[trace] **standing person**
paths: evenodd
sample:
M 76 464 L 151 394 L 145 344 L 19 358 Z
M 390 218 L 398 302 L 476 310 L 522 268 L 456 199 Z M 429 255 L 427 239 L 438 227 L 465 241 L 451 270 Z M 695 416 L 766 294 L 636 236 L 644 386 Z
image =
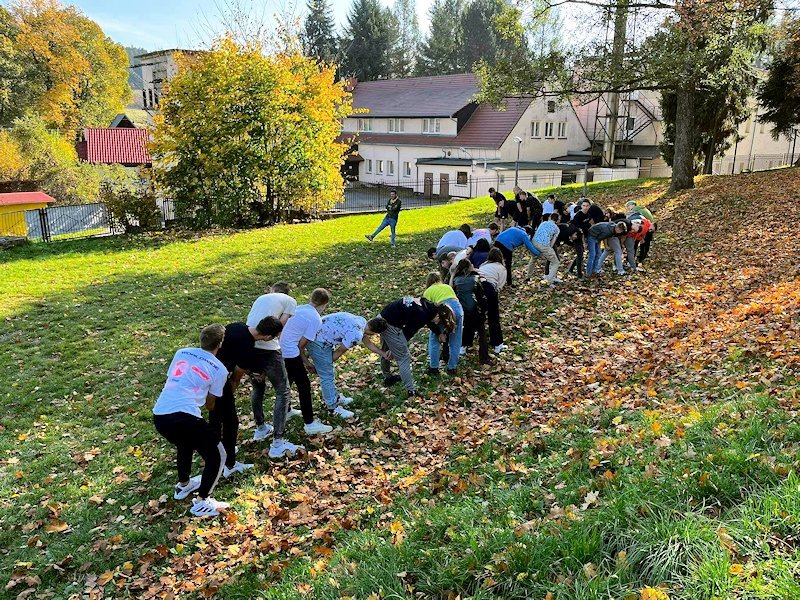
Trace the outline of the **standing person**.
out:
M 486 329 L 486 301 L 482 285 L 477 272 L 469 260 L 463 260 L 458 263 L 453 280 L 453 287 L 464 312 L 464 324 L 461 350 L 460 355 L 466 354 L 467 350 L 472 347 L 476 334 L 478 338 L 480 364 L 489 364 L 488 343 Z
M 395 248 L 396 231 L 399 215 L 402 206 L 402 202 L 398 197 L 396 190 L 390 190 L 390 198 L 386 205 L 386 214 L 383 220 L 376 230 L 372 234 L 364 236 L 371 242 L 384 229 L 388 226 L 391 232 L 391 247 Z
M 542 217 L 543 221 L 547 220 L 551 214 L 555 211 L 555 204 L 556 198 L 555 194 L 550 193 L 542 206 L 543 208 L 542 213 Z
M 221 397 L 215 403 L 213 409 L 209 409 L 209 424 L 216 434 L 221 440 L 226 452 L 226 459 L 222 474 L 226 479 L 251 468 L 252 464 L 241 463 L 236 460 L 236 452 L 239 424 L 234 395 L 244 373 L 253 371 L 258 368 L 255 345 L 257 341 L 270 341 L 279 336 L 283 326 L 277 318 L 270 316 L 261 320 L 256 327 L 250 327 L 245 323 L 237 322 L 226 325 L 224 336 L 225 342 L 215 356 L 224 365 L 229 374 Z
M 627 224 L 623 221 L 617 222 L 603 222 L 593 225 L 589 230 L 588 241 L 588 254 L 586 272 L 588 278 L 600 272 L 600 266 L 601 250 L 600 245 L 603 240 L 608 240 L 627 233 Z
M 532 241 L 533 246 L 538 250 L 541 257 L 545 258 L 549 265 L 549 269 L 546 278 L 550 287 L 554 287 L 556 282 L 561 280 L 557 277 L 558 268 L 560 264 L 559 258 L 555 250 L 555 244 L 560 233 L 558 223 L 560 216 L 558 212 L 554 212 L 549 215 L 549 219 L 545 221 L 537 228 Z M 527 275 L 530 280 L 533 276 L 536 264 L 536 257 L 531 256 L 528 266 Z
M 430 284 L 423 294 L 424 298 L 435 304 L 448 307 L 453 313 L 455 321 L 454 327 L 449 331 L 449 335 L 445 339 L 443 334 L 431 330 L 429 334 L 429 362 L 428 375 L 439 375 L 441 351 L 443 342 L 447 341 L 449 352 L 447 359 L 447 372 L 452 375 L 456 373 L 459 360 L 463 332 L 464 314 L 463 309 L 453 288 L 439 280 Z M 438 274 L 432 273 L 429 277 L 434 276 Z M 466 256 L 463 260 L 469 262 Z
M 304 422 L 304 430 L 307 435 L 315 435 L 329 433 L 333 428 L 314 417 L 310 381 L 307 372 L 314 367 L 310 364 L 306 355 L 306 347 L 310 340 L 314 340 L 322 325 L 321 315 L 325 312 L 330 298 L 329 292 L 321 287 L 312 291 L 309 304 L 298 306 L 294 314 L 287 322 L 281 335 L 281 348 L 289 382 L 295 385 L 298 393 L 302 415 Z
M 190 512 L 195 516 L 215 516 L 228 507 L 227 503 L 217 501 L 210 496 L 220 477 L 226 457 L 225 448 L 209 424 L 202 418 L 200 409 L 204 405 L 213 410 L 215 400 L 222 396 L 228 373 L 225 366 L 215 357 L 223 343 L 225 332 L 224 326 L 215 324 L 205 327 L 200 333 L 200 347 L 187 347 L 177 351 L 167 371 L 167 381 L 152 410 L 154 425 L 159 434 L 176 447 L 178 482 L 175 487 L 174 498 L 180 500 L 197 491 L 198 497 L 193 500 Z M 205 462 L 202 477 L 191 477 L 192 456 L 195 450 Z
M 402 380 L 409 397 L 419 396 L 413 375 L 408 343 L 421 328 L 427 326 L 430 330 L 450 332 L 455 328 L 455 320 L 451 309 L 445 306 L 438 306 L 424 298 L 404 297 L 385 306 L 379 315 L 387 322 L 387 329 L 381 333 L 382 350 L 389 352 L 393 360 L 397 362 L 400 376 L 392 374 L 388 358 L 381 358 L 381 368 L 384 379 L 384 385 L 388 387 Z
M 503 341 L 499 310 L 499 293 L 506 283 L 507 271 L 504 267 L 503 262 L 504 258 L 502 252 L 497 248 L 492 248 L 485 263 L 478 270 L 479 274 L 483 279 L 482 286 L 486 300 L 490 343 L 497 355 L 507 348 Z
M 346 408 L 354 400 L 338 391 L 335 381 L 334 363 L 350 349 L 361 344 L 384 359 L 389 359 L 391 354 L 377 346 L 371 339 L 373 335 L 379 335 L 386 330 L 387 324 L 382 318 L 375 318 L 368 321 L 364 318 L 345 312 L 337 312 L 322 317 L 322 325 L 314 340 L 308 342 L 307 349 L 320 380 L 323 399 L 331 415 L 347 420 L 354 418 L 354 413 Z
M 501 251 L 505 264 L 507 272 L 507 284 L 513 288 L 512 271 L 513 251 L 519 247 L 525 246 L 532 256 L 538 256 L 539 252 L 532 243 L 530 238 L 532 233 L 531 228 L 510 227 L 497 236 L 494 246 Z
M 498 226 L 501 233 L 505 228 L 508 215 L 507 201 L 505 197 L 502 193 L 498 192 L 491 186 L 488 191 L 490 197 L 494 200 L 496 207 L 494 215 L 495 217 L 495 222 Z
M 269 341 L 255 341 L 257 365 L 251 374 L 251 404 L 256 425 L 253 441 L 261 441 L 273 434 L 273 440 L 269 450 L 269 458 L 278 459 L 285 456 L 292 457 L 306 449 L 302 446 L 293 444 L 284 438 L 286 420 L 302 414 L 291 406 L 288 378 L 282 354 L 279 339 L 274 339 Z M 277 282 L 271 288 L 270 292 L 259 297 L 253 304 L 246 321 L 248 326 L 256 327 L 261 320 L 270 316 L 277 318 L 284 327 L 296 310 L 298 304 L 289 294 L 290 288 L 286 282 Z M 265 379 L 269 380 L 275 391 L 275 400 L 272 425 L 266 424 L 263 409 L 263 401 L 266 389 Z

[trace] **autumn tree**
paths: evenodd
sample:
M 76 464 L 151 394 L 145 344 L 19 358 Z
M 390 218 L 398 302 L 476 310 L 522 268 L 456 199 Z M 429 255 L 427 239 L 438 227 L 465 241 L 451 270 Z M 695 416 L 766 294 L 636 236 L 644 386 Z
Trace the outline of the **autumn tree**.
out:
M 342 46 L 341 52 L 342 60 L 341 70 L 343 75 L 355 77 L 361 80 L 385 79 L 391 75 L 390 53 L 393 46 L 394 18 L 390 10 L 382 6 L 378 0 L 354 0 L 348 19 L 346 30 L 341 42 Z
M 215 43 L 211 51 L 193 59 L 179 57 L 180 68 L 162 100 L 161 114 L 156 117 L 153 148 L 156 180 L 163 194 L 175 201 L 176 213 L 195 226 L 221 225 L 232 226 L 272 223 L 289 216 L 292 211 L 310 213 L 331 208 L 342 198 L 343 182 L 340 169 L 346 147 L 337 141 L 342 120 L 350 110 L 350 98 L 342 83 L 336 83 L 333 68 L 321 68 L 318 62 L 299 53 L 266 55 L 259 43 L 243 45 L 226 38 Z
M 800 18 L 794 18 L 783 24 L 782 36 L 774 51 L 767 77 L 760 86 L 758 93 L 759 102 L 765 109 L 759 120 L 773 125 L 773 134 L 776 138 L 781 134 L 788 136 L 796 134 L 794 128 L 800 125 Z
M 391 76 L 397 78 L 403 78 L 412 76 L 415 70 L 420 43 L 420 33 L 416 9 L 415 0 L 395 0 L 392 10 L 394 24 L 395 28 L 393 44 L 391 51 Z
M 28 110 L 36 112 L 51 126 L 73 135 L 84 126 L 105 126 L 130 100 L 127 69 L 128 59 L 124 48 L 108 39 L 98 25 L 83 15 L 74 7 L 61 5 L 55 0 L 16 0 L 0 17 L 0 69 L 4 70 L 2 64 L 11 61 L 22 76 L 8 86 L 8 93 L 14 97 L 15 111 L 4 111 L 2 125 L 8 125 L 12 119 Z M 8 85 L 1 80 L 0 85 Z
M 305 19 L 301 40 L 305 54 L 327 64 L 335 62 L 337 53 L 337 39 L 335 35 L 335 25 L 330 5 L 327 0 L 309 0 L 307 5 L 308 13 Z
M 416 65 L 416 75 L 440 75 L 460 73 L 466 70 L 462 61 L 463 56 L 461 50 L 463 37 L 461 16 L 463 9 L 463 0 L 434 0 L 429 10 L 430 25 L 428 34 L 420 47 L 420 55 Z
M 496 26 L 496 21 L 504 11 L 506 5 L 503 0 L 472 0 L 465 7 L 461 15 L 461 26 L 462 42 L 460 48 L 461 56 L 461 63 L 466 65 L 469 70 L 476 64 L 482 61 L 493 64 L 501 53 L 510 49 L 517 43 L 522 43 L 524 39 L 510 40 L 502 37 Z

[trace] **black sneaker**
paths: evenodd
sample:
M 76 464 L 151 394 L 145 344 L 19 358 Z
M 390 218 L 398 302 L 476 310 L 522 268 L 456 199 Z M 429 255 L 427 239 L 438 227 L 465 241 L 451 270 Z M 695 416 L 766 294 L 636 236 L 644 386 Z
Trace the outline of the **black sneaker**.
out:
M 447 371 L 448 375 L 453 376 L 454 376 L 457 374 L 457 370 L 455 369 L 447 369 Z
M 401 381 L 401 377 L 397 375 L 390 375 L 384 379 L 384 386 L 386 387 L 390 387 Z
M 423 399 L 423 398 L 422 394 L 418 391 L 414 390 L 416 391 L 408 391 L 408 399 Z
M 436 377 L 440 376 L 440 372 L 438 368 L 436 368 L 428 367 L 425 373 L 428 375 L 432 377 Z

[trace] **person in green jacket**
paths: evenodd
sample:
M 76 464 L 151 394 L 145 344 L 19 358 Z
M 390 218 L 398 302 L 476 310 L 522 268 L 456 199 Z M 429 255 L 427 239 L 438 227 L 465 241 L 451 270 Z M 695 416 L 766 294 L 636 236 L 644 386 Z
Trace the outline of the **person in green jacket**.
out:
M 379 233 L 388 226 L 391 231 L 391 247 L 395 248 L 396 228 L 400 211 L 402 205 L 401 201 L 398 197 L 396 190 L 391 190 L 390 194 L 390 198 L 386 206 L 386 214 L 383 220 L 376 230 L 370 235 L 365 235 L 366 239 L 372 242 Z

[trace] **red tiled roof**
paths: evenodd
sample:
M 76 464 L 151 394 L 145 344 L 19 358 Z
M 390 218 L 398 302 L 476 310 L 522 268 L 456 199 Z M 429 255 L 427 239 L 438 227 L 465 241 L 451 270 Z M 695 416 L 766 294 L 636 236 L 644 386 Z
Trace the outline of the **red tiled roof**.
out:
M 429 146 L 434 148 L 449 147 L 475 147 L 496 149 L 501 147 L 531 103 L 532 97 L 518 97 L 506 99 L 505 111 L 489 105 L 480 105 L 471 116 L 456 136 L 401 134 L 389 134 L 362 132 L 357 136 L 356 143 L 391 145 Z
M 0 206 L 19 205 L 25 204 L 46 203 L 55 202 L 55 199 L 42 192 L 17 192 L 13 193 L 4 193 L 0 194 Z
M 78 144 L 78 153 L 80 158 L 92 163 L 135 165 L 151 164 L 152 160 L 147 149 L 148 133 L 145 129 L 125 128 L 87 128 L 85 132 L 85 141 Z
M 358 82 L 353 92 L 353 109 L 369 109 L 363 116 L 376 117 L 449 117 L 470 103 L 478 90 L 477 77 L 473 73 L 452 75 L 421 77 L 402 79 Z M 354 111 L 353 116 L 360 116 Z

